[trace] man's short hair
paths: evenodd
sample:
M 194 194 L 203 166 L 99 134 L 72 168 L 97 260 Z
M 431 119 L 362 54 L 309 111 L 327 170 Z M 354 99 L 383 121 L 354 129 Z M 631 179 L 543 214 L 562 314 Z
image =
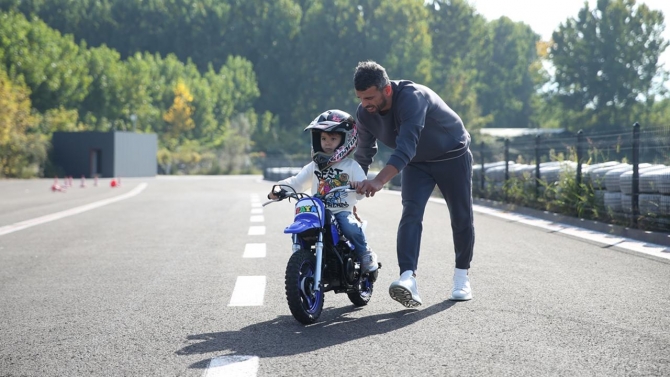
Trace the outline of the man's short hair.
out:
M 355 70 L 354 81 L 355 90 L 360 91 L 364 91 L 373 86 L 381 90 L 391 83 L 384 67 L 373 61 L 364 61 L 359 63 Z

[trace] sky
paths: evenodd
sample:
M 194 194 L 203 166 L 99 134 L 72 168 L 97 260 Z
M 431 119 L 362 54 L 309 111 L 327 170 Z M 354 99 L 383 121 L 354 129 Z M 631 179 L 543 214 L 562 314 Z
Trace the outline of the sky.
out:
M 505 16 L 514 21 L 519 21 L 529 25 L 544 40 L 549 40 L 553 32 L 568 18 L 576 18 L 579 11 L 583 6 L 585 0 L 468 0 L 480 14 L 490 21 Z M 638 0 L 637 4 L 645 3 L 650 9 L 662 11 L 666 27 L 663 35 L 666 40 L 670 40 L 670 0 Z M 665 69 L 670 69 L 670 48 L 669 46 L 661 57 L 661 63 L 665 65 Z M 589 7 L 594 8 L 597 0 L 588 0 Z

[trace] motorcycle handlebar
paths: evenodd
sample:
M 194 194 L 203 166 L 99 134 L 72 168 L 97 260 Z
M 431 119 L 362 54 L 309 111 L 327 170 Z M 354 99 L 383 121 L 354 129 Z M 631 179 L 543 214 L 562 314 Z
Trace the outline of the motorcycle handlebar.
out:
M 293 188 L 289 186 L 284 187 L 290 187 L 294 192 L 290 192 L 282 188 L 282 185 L 274 185 L 271 192 L 274 192 L 278 199 L 272 199 L 262 204 L 263 207 L 271 203 L 278 202 L 288 198 L 300 199 L 300 197 L 309 196 L 309 195 L 302 193 L 297 193 Z M 331 189 L 327 195 L 336 192 L 340 191 L 349 192 L 354 192 L 357 190 L 348 185 L 347 184 L 346 186 L 342 186 Z M 279 187 L 278 191 L 274 190 Z

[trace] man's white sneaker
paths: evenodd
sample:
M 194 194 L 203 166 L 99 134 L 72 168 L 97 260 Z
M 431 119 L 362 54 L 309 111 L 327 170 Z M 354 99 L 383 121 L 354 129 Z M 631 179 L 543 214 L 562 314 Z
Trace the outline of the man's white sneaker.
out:
M 464 301 L 471 300 L 473 297 L 468 274 L 468 270 L 464 269 L 460 269 L 456 268 L 455 271 L 453 281 L 454 284 L 452 290 L 451 296 L 448 300 L 457 301 Z
M 409 270 L 402 273 L 399 279 L 390 284 L 389 291 L 391 298 L 399 302 L 407 308 L 413 308 L 421 305 L 422 301 L 418 293 L 416 281 L 413 275 L 413 271 Z

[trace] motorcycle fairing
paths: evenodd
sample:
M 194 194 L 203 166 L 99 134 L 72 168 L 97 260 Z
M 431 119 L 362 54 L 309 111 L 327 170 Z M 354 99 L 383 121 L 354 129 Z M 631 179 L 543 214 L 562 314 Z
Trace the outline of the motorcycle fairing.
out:
M 292 224 L 285 228 L 284 233 L 289 234 L 298 234 L 310 229 L 319 228 L 323 227 L 324 223 L 324 214 L 325 210 L 323 202 L 317 198 L 305 198 L 298 201 L 295 206 L 295 212 L 294 221 Z

